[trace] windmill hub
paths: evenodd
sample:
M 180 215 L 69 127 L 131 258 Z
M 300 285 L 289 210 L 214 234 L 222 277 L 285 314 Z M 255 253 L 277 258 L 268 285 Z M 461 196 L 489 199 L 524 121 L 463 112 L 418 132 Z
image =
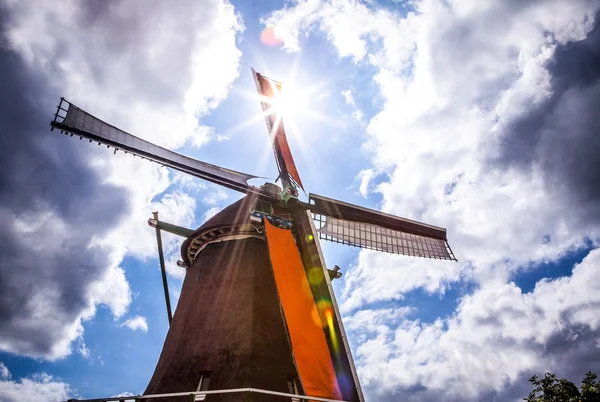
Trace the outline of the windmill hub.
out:
M 292 185 L 288 185 L 282 193 L 282 199 L 286 202 L 291 198 L 298 198 L 299 193 L 297 189 L 293 186 Z
M 282 189 L 277 184 L 268 182 L 264 184 L 259 188 L 264 192 L 274 199 L 278 200 L 281 199 L 281 195 Z

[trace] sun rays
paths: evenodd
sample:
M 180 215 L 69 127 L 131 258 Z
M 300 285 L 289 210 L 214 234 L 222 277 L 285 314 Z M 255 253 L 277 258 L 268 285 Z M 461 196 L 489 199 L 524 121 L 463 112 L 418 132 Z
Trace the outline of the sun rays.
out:
M 272 139 L 283 124 L 294 159 L 302 165 L 301 170 L 310 176 L 314 176 L 314 162 L 313 157 L 315 146 L 332 138 L 321 138 L 326 133 L 332 133 L 344 131 L 348 121 L 339 118 L 336 107 L 337 95 L 335 82 L 331 82 L 331 78 L 321 74 L 311 73 L 311 68 L 305 63 L 301 63 L 301 56 L 297 54 L 284 67 L 279 63 L 268 62 L 261 57 L 262 52 L 255 48 L 255 58 L 254 63 L 261 75 L 270 86 L 268 93 L 259 94 L 253 83 L 244 80 L 233 88 L 240 110 L 231 116 L 245 116 L 234 120 L 233 125 L 225 131 L 227 135 L 248 135 L 262 145 L 255 159 L 255 170 L 264 172 L 272 169 L 270 165 L 273 158 L 271 145 L 266 141 L 265 128 Z
M 239 123 L 233 130 L 238 131 L 253 126 L 260 121 L 265 121 L 272 142 L 279 129 L 283 124 L 287 138 L 291 141 L 294 155 L 304 161 L 309 161 L 311 145 L 316 142 L 319 131 L 318 127 L 323 125 L 336 126 L 336 119 L 327 114 L 327 110 L 322 105 L 323 98 L 327 96 L 327 88 L 331 86 L 324 80 L 307 79 L 298 75 L 298 59 L 296 59 L 286 74 L 277 74 L 266 67 L 264 77 L 270 86 L 273 96 L 267 96 L 260 94 L 257 90 L 248 88 L 238 89 L 242 98 L 262 106 L 262 111 Z M 261 155 L 261 159 L 265 164 L 272 157 L 270 146 L 265 149 L 266 155 Z M 275 80 L 271 77 L 280 78 L 281 82 Z

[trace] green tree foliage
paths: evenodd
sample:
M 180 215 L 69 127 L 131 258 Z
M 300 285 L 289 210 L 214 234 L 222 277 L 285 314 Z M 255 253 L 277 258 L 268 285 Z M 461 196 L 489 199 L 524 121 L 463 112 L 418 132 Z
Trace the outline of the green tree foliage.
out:
M 579 388 L 571 382 L 565 379 L 558 379 L 556 374 L 546 373 L 544 378 L 540 379 L 535 375 L 528 380 L 535 387 L 524 400 L 528 402 L 600 402 L 600 380 L 598 380 L 598 376 L 590 371 L 584 377 Z

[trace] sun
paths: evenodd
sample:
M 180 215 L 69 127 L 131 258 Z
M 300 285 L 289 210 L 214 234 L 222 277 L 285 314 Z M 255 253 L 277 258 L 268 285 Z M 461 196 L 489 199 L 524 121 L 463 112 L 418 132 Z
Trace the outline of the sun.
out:
M 268 105 L 268 109 L 263 112 L 266 115 L 276 114 L 278 118 L 286 121 L 287 125 L 291 124 L 296 126 L 300 119 L 313 116 L 316 112 L 311 109 L 311 97 L 314 96 L 313 89 L 309 87 L 303 87 L 298 85 L 298 81 L 290 79 L 283 84 L 273 80 L 269 80 L 272 90 L 273 96 L 269 97 L 257 94 L 256 95 L 259 101 Z
M 287 136 L 293 144 L 294 156 L 308 161 L 311 150 L 310 144 L 316 140 L 315 133 L 319 133 L 319 127 L 325 125 L 335 127 L 341 127 L 344 122 L 339 122 L 336 118 L 326 114 L 327 104 L 323 105 L 323 100 L 329 97 L 327 90 L 330 86 L 323 77 L 306 76 L 303 71 L 298 75 L 299 65 L 295 61 L 289 70 L 280 70 L 278 74 L 267 68 L 258 70 L 271 86 L 271 96 L 260 95 L 255 88 L 237 88 L 239 94 L 249 102 L 260 104 L 264 106 L 262 111 L 239 123 L 227 132 L 230 134 L 242 131 L 262 120 L 268 119 L 272 122 L 269 134 L 273 139 L 278 127 L 283 125 Z M 272 158 L 270 149 L 265 147 L 265 154 L 258 159 L 265 163 Z
M 271 102 L 271 106 L 273 109 L 274 113 L 280 114 L 282 118 L 293 119 L 308 111 L 306 96 L 301 92 L 290 86 L 284 86 L 281 91 L 277 91 L 275 96 Z
M 271 86 L 273 96 L 265 96 L 260 94 L 254 89 L 245 88 L 239 91 L 243 97 L 257 103 L 261 103 L 266 106 L 262 112 L 236 126 L 232 131 L 237 131 L 243 129 L 259 120 L 263 120 L 265 117 L 275 115 L 278 124 L 284 124 L 287 134 L 295 137 L 302 136 L 301 130 L 313 122 L 331 124 L 333 119 L 320 111 L 318 106 L 323 95 L 324 90 L 327 86 L 324 81 L 314 80 L 302 80 L 296 73 L 297 68 L 293 68 L 282 77 L 278 77 L 282 82 L 276 81 L 270 72 L 266 72 L 263 76 Z

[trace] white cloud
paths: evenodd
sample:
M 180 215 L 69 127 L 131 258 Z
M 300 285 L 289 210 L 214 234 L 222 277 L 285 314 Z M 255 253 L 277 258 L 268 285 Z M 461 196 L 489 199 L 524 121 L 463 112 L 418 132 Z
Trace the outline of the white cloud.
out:
M 356 102 L 354 98 L 353 91 L 352 89 L 347 89 L 342 91 L 341 90 L 341 94 L 348 105 L 352 107 L 353 111 L 351 116 L 356 120 L 361 123 L 364 122 L 364 115 L 362 111 L 357 107 Z
M 464 299 L 452 318 L 428 324 L 406 320 L 399 323 L 366 325 L 356 333 L 361 376 L 371 389 L 392 400 L 411 395 L 409 391 L 423 387 L 422 399 L 449 400 L 481 399 L 484 392 L 497 392 L 522 380 L 523 371 L 561 368 L 558 351 L 548 357 L 543 350 L 563 331 L 575 331 L 582 325 L 595 332 L 598 328 L 596 298 L 598 284 L 588 277 L 590 268 L 599 264 L 596 251 L 574 272 L 573 277 L 548 284 L 539 282 L 533 295 L 524 295 L 509 279 L 518 270 L 534 269 L 542 262 L 557 261 L 571 251 L 583 247 L 587 237 L 597 239 L 600 234 L 598 222 L 578 218 L 579 210 L 548 186 L 540 163 L 526 170 L 492 163 L 514 121 L 549 99 L 553 89 L 549 65 L 557 46 L 584 39 L 593 25 L 597 1 L 485 2 L 425 0 L 411 3 L 415 10 L 404 15 L 378 6 L 349 0 L 327 1 L 296 1 L 271 14 L 264 22 L 273 26 L 289 51 L 300 51 L 303 36 L 317 31 L 323 33 L 343 57 L 371 65 L 384 104 L 368 125 L 365 138 L 374 166 L 359 173 L 361 194 L 366 195 L 373 171 L 389 171 L 389 179 L 375 188 L 383 197 L 382 210 L 448 228 L 449 239 L 460 264 L 416 259 L 362 251 L 354 267 L 345 274 L 346 280 L 341 299 L 341 308 L 350 318 L 377 302 L 401 300 L 405 294 L 419 288 L 431 293 L 443 293 L 449 284 L 463 280 L 475 282 L 480 288 Z M 563 358 L 562 363 L 577 361 L 577 355 Z
M 113 397 L 119 397 L 136 396 L 136 395 L 130 392 L 124 392 L 122 393 L 118 393 L 120 394 L 113 395 Z M 127 400 L 129 401 L 133 401 L 135 402 L 135 398 L 130 399 L 132 400 Z
M 220 203 L 226 200 L 227 200 L 228 196 L 226 192 L 220 187 L 210 192 L 203 198 L 203 203 L 212 206 L 218 203 Z
M 351 106 L 355 106 L 356 105 L 353 94 L 352 90 L 348 89 L 341 92 L 342 95 L 347 104 Z
M 419 287 L 430 293 L 438 292 L 442 294 L 449 284 L 464 274 L 466 269 L 455 263 L 432 260 L 425 263 L 417 259 L 404 256 L 391 255 L 370 251 L 362 251 L 359 255 L 357 264 L 345 273 L 345 285 L 342 290 L 341 307 L 342 311 L 347 313 L 364 305 L 377 302 L 402 299 L 404 294 Z
M 130 396 L 134 396 L 136 395 L 130 392 L 122 392 L 124 393 L 120 393 L 113 396 L 114 397 L 119 397 Z
M 187 144 L 200 146 L 214 136 L 214 130 L 198 121 L 210 112 L 227 96 L 229 87 L 238 75 L 240 52 L 236 46 L 236 37 L 244 28 L 240 17 L 230 3 L 217 0 L 206 1 L 201 4 L 184 0 L 166 3 L 158 1 L 146 5 L 142 13 L 134 3 L 64 3 L 52 6 L 48 3 L 24 3 L 10 0 L 5 4 L 10 17 L 9 29 L 5 32 L 8 46 L 21 56 L 30 70 L 47 83 L 46 91 L 62 95 L 98 116 L 134 134 L 171 148 L 177 148 Z M 171 180 L 166 169 L 121 153 L 114 155 L 106 149 L 83 143 L 72 145 L 88 155 L 89 163 L 105 183 L 127 189 L 129 211 L 109 233 L 100 234 L 82 247 L 109 256 L 109 263 L 101 267 L 89 267 L 94 273 L 87 276 L 79 286 L 87 289 L 85 307 L 75 315 L 60 311 L 58 300 L 62 291 L 58 282 L 54 288 L 48 282 L 28 300 L 35 317 L 22 317 L 17 326 L 28 333 L 43 333 L 50 329 L 58 335 L 42 342 L 51 344 L 48 351 L 33 347 L 39 343 L 37 339 L 4 337 L 0 344 L 1 349 L 26 355 L 56 359 L 71 354 L 73 341 L 83 334 L 82 320 L 93 318 L 97 304 L 107 304 L 116 319 L 125 314 L 131 301 L 131 290 L 120 263 L 126 254 L 144 259 L 156 255 L 154 233 L 145 223 L 153 210 L 158 210 L 164 219 L 175 224 L 190 225 L 194 219 L 195 200 L 170 188 Z M 76 235 L 81 228 L 72 228 L 68 222 L 35 214 L 27 218 L 29 223 L 38 222 L 39 231 L 60 231 L 60 236 L 52 235 L 44 245 L 44 250 L 52 250 L 52 240 L 59 246 L 66 239 L 62 234 Z M 177 241 L 166 236 L 165 248 L 169 254 L 176 248 Z M 53 107 L 45 103 L 43 107 L 51 111 Z M 73 199 L 73 203 L 88 201 Z
M 137 135 L 172 148 L 181 147 L 187 140 L 197 145 L 205 142 L 211 128 L 198 125 L 197 117 L 205 115 L 226 97 L 228 88 L 237 76 L 240 53 L 235 44 L 235 35 L 243 29 L 243 23 L 230 4 L 216 0 L 207 2 L 198 7 L 185 0 L 167 4 L 156 0 L 141 13 L 136 5 L 126 2 L 110 5 L 80 7 L 67 3 L 54 7 L 40 3 L 33 7 L 17 7 L 18 2 L 9 2 L 12 14 L 11 28 L 7 34 L 11 44 L 31 66 L 52 69 L 46 73 L 55 75 L 51 81 L 62 89 L 68 99 L 79 101 L 82 107 L 91 108 L 96 114 Z M 85 38 L 73 39 L 73 32 L 84 28 L 88 34 Z M 59 48 L 66 44 L 66 49 L 59 53 Z M 205 63 L 209 58 L 215 63 Z
M 449 400 L 464 398 L 476 398 L 481 392 L 501 389 L 508 383 L 513 383 L 523 379 L 523 372 L 543 372 L 551 367 L 564 373 L 566 369 L 563 354 L 570 358 L 577 353 L 577 335 L 590 330 L 598 337 L 600 326 L 600 292 L 600 281 L 595 273 L 600 263 L 600 249 L 595 249 L 574 269 L 572 276 L 538 283 L 532 292 L 524 293 L 513 283 L 489 282 L 462 300 L 454 316 L 428 324 L 413 320 L 403 320 L 398 327 L 392 322 L 378 322 L 374 325 L 353 325 L 351 316 L 349 328 L 359 337 L 370 338 L 357 347 L 357 358 L 360 363 L 360 374 L 365 385 L 376 384 L 383 392 L 400 387 L 406 388 L 423 385 L 447 395 Z M 551 338 L 565 336 L 562 351 L 549 353 Z M 585 354 L 597 353 L 592 342 Z M 374 327 L 378 337 L 367 336 Z M 368 312 L 386 315 L 388 311 Z M 589 367 L 578 367 L 582 374 Z M 563 335 L 571 327 L 572 334 Z
M 9 376 L 0 378 L 0 400 L 4 402 L 37 401 L 41 401 L 56 402 L 69 399 L 72 393 L 69 385 L 61 381 L 55 379 L 51 376 L 45 373 L 39 373 L 32 376 L 19 379 L 18 381 L 11 381 Z M 0 367 L 2 367 L 3 363 L 0 363 Z
M 90 359 L 91 355 L 90 351 L 86 344 L 85 343 L 83 338 L 79 338 L 77 341 L 77 352 L 83 357 L 87 359 Z
M 90 244 L 79 244 L 79 238 L 71 236 L 75 229 L 55 213 L 48 212 L 42 215 L 33 214 L 19 217 L 14 223 L 16 232 L 22 241 L 32 245 L 28 250 L 34 256 L 41 254 L 45 256 L 45 265 L 41 265 L 37 262 L 24 260 L 26 267 L 69 266 L 70 272 L 66 278 L 49 271 L 44 271 L 45 280 L 35 284 L 35 290 L 26 302 L 26 312 L 16 320 L 11 321 L 11 327 L 0 340 L 0 349 L 36 357 L 43 357 L 53 360 L 70 354 L 72 350 L 72 342 L 81 338 L 83 331 L 82 321 L 93 318 L 98 304 L 103 304 L 109 307 L 116 318 L 120 317 L 126 310 L 131 300 L 131 293 L 123 270 L 117 265 L 121 257 L 119 253 L 98 245 Z M 73 317 L 72 312 L 64 309 L 62 297 L 64 281 L 78 281 L 82 275 L 88 283 L 75 286 L 86 286 L 87 299 L 79 304 L 83 307 Z M 63 261 L 64 256 L 61 252 L 67 245 L 79 245 L 82 249 L 88 248 L 91 261 Z M 89 279 L 90 267 L 95 258 L 108 263 L 102 272 Z M 46 240 L 43 245 L 30 240 L 42 235 Z M 39 344 L 48 345 L 40 348 Z
M 376 325 L 385 324 L 392 324 L 397 321 L 404 318 L 408 314 L 412 312 L 414 308 L 408 307 L 401 307 L 397 308 L 389 308 L 376 310 L 368 309 L 359 311 L 350 316 L 345 318 L 346 326 L 351 330 L 365 329 L 372 330 Z
M 360 122 L 363 122 L 364 120 L 364 115 L 362 111 L 360 110 L 356 110 L 352 113 L 351 117 Z
M 169 284 L 172 285 L 171 293 L 178 287 L 180 287 L 181 283 L 180 280 L 183 280 L 186 274 L 186 269 L 178 266 L 176 262 L 181 260 L 181 256 L 178 249 L 172 249 L 169 253 L 165 258 L 165 267 L 167 274 L 177 280 L 175 284 L 171 283 Z M 177 241 L 181 244 L 182 239 L 180 236 Z M 173 306 L 176 303 L 172 302 Z
M 550 88 L 546 63 L 552 55 L 556 43 L 582 39 L 590 28 L 596 8 L 585 2 L 544 2 L 529 6 L 513 6 L 503 2 L 474 6 L 469 2 L 448 3 L 430 0 L 415 3 L 416 11 L 404 15 L 356 2 L 339 0 L 330 2 L 299 2 L 273 13 L 266 21 L 290 36 L 281 36 L 293 50 L 299 49 L 299 35 L 312 26 L 324 31 L 342 57 L 351 56 L 369 63 L 378 69 L 374 78 L 385 101 L 384 107 L 370 122 L 367 129 L 369 146 L 375 166 L 391 166 L 391 179 L 377 186 L 383 197 L 383 211 L 447 227 L 451 243 L 461 261 L 470 262 L 478 268 L 475 275 L 493 275 L 491 267 L 509 260 L 508 271 L 524 263 L 557 259 L 568 250 L 581 244 L 588 230 L 567 230 L 572 221 L 561 213 L 563 205 L 542 202 L 549 197 L 538 171 L 526 173 L 512 169 L 500 170 L 488 165 L 488 157 L 493 153 L 501 124 L 509 124 L 525 104 L 531 105 L 547 97 Z M 428 283 L 430 289 L 443 287 L 440 281 L 459 280 L 465 269 L 438 267 L 428 261 L 417 261 L 410 281 L 397 286 L 398 292 L 389 292 L 389 297 L 398 297 L 404 292 Z M 393 267 L 405 261 L 401 257 L 383 256 L 378 258 L 378 266 Z M 549 232 L 553 245 L 543 244 L 541 240 Z M 372 286 L 375 275 L 370 275 L 362 282 Z M 371 40 L 381 40 L 381 46 L 368 47 Z M 412 74 L 405 74 L 407 62 L 412 66 Z M 430 276 L 430 272 L 441 269 L 446 273 Z M 519 241 L 515 241 L 514 233 L 519 233 Z M 451 194 L 444 191 L 453 185 Z M 346 35 L 350 25 L 353 34 Z
M 10 371 L 8 369 L 4 363 L 0 362 L 0 380 L 10 379 L 11 377 Z
M 176 190 L 166 194 L 156 201 L 152 201 L 152 194 L 145 194 L 141 191 L 136 194 L 136 199 L 132 200 L 140 207 L 130 215 L 128 220 L 118 227 L 103 239 L 98 239 L 98 243 L 110 247 L 118 248 L 140 259 L 152 258 L 157 256 L 155 230 L 146 223 L 155 211 L 159 211 L 159 219 L 179 226 L 190 227 L 194 220 L 195 199 L 180 191 Z M 180 238 L 163 232 L 163 246 L 166 254 L 172 253 L 180 245 Z
M 361 171 L 360 171 L 357 176 L 360 180 L 359 191 L 362 196 L 366 198 L 368 194 L 369 190 L 369 185 L 371 181 L 374 177 L 376 172 L 372 169 L 365 169 Z
M 104 304 L 110 307 L 114 317 L 118 318 L 125 314 L 131 301 L 131 291 L 128 283 L 126 279 L 124 270 L 120 267 L 111 266 L 105 273 L 104 277 L 90 285 L 89 298 L 96 304 Z
M 127 320 L 120 325 L 123 326 L 130 328 L 132 330 L 139 330 L 144 332 L 148 332 L 148 327 L 147 322 L 145 317 L 141 316 L 136 316 Z
M 202 222 L 206 222 L 206 221 L 214 216 L 221 211 L 224 207 L 216 206 L 217 207 L 212 207 L 207 210 L 206 211 L 203 215 L 202 220 Z

